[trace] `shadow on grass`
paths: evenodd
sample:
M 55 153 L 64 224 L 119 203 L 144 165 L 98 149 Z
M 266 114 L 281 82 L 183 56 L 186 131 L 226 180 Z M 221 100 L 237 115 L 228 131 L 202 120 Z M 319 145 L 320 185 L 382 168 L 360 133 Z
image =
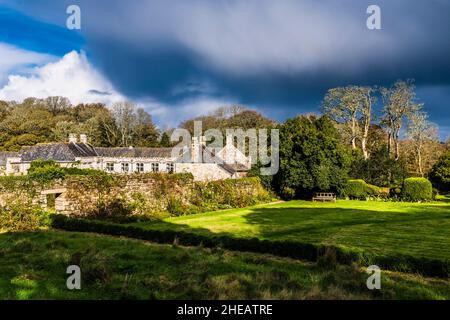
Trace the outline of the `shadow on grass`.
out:
M 322 233 L 326 237 L 333 233 L 359 226 L 367 226 L 379 230 L 379 236 L 388 235 L 389 230 L 394 231 L 399 227 L 406 228 L 410 227 L 411 231 L 425 225 L 429 222 L 434 223 L 450 223 L 450 206 L 435 206 L 422 206 L 419 210 L 411 208 L 411 212 L 381 212 L 373 210 L 353 209 L 331 207 L 329 208 L 314 208 L 306 206 L 301 206 L 293 208 L 258 208 L 252 209 L 250 213 L 245 216 L 246 223 L 258 226 L 259 234 L 260 237 L 270 239 L 274 238 L 279 239 L 285 236 L 302 235 Z M 450 231 L 449 233 L 449 243 L 450 241 Z

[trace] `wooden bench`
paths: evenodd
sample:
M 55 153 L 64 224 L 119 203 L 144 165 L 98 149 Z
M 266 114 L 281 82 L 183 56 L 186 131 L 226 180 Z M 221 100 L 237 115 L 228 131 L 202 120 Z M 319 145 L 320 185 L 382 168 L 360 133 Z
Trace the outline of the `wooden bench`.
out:
M 312 199 L 313 202 L 317 200 L 318 201 L 331 201 L 336 202 L 336 196 L 334 193 L 318 192 L 319 193 L 315 193 Z

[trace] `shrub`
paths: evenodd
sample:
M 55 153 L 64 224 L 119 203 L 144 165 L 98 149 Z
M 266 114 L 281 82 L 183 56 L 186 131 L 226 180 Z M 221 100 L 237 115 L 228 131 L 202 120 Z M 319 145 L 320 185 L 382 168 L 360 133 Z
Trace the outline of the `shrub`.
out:
M 450 150 L 449 152 L 444 153 L 438 161 L 433 167 L 430 173 L 429 177 L 435 187 L 442 191 L 450 191 Z
M 178 216 L 185 214 L 186 210 L 186 209 L 183 205 L 181 200 L 172 196 L 168 198 L 167 205 L 167 210 L 171 215 Z
M 82 169 L 75 167 L 70 167 L 64 168 L 52 160 L 38 160 L 31 162 L 27 177 L 31 180 L 44 184 L 58 179 L 62 179 L 68 176 L 94 176 L 99 179 L 108 176 L 108 174 L 104 172 L 99 170 L 87 169 Z
M 402 193 L 402 199 L 406 201 L 418 202 L 423 201 L 428 201 L 432 200 L 433 195 L 432 186 L 431 182 L 425 178 L 409 178 L 405 179 L 403 188 Z
M 98 204 L 98 211 L 94 218 L 98 219 L 102 219 L 109 220 L 117 222 L 126 222 L 132 220 L 131 216 L 133 215 L 133 209 L 130 203 L 125 200 L 121 198 L 116 198 L 110 202 L 106 203 L 100 200 Z
M 0 208 L 0 230 L 9 231 L 30 231 L 39 229 L 49 225 L 50 221 L 48 213 L 43 210 L 39 206 L 35 206 L 30 203 L 23 203 L 17 200 L 16 201 L 12 201 L 6 206 Z
M 380 188 L 376 186 L 368 184 L 362 179 L 355 180 L 349 180 L 346 186 L 342 192 L 342 195 L 351 199 L 366 200 L 373 197 L 377 197 L 384 196 L 386 192 L 381 192 Z
M 295 197 L 295 193 L 296 193 L 294 189 L 289 187 L 284 187 L 283 189 L 282 187 L 281 194 L 282 198 L 286 200 L 291 200 Z

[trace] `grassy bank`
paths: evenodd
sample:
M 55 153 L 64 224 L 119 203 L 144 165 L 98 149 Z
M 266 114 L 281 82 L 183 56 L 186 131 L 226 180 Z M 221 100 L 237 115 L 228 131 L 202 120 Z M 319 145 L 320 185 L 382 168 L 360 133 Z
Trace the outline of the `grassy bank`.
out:
M 0 299 L 275 299 L 450 299 L 450 283 L 446 280 L 439 280 L 397 273 L 382 272 L 382 290 L 371 291 L 366 288 L 367 273 L 352 266 L 329 265 L 322 267 L 315 264 L 260 254 L 231 252 L 226 250 L 195 247 L 188 248 L 175 245 L 158 245 L 136 240 L 129 240 L 96 235 L 54 231 L 23 233 L 0 234 Z M 69 264 L 80 264 L 82 271 L 82 290 L 70 291 L 66 289 L 66 269 Z

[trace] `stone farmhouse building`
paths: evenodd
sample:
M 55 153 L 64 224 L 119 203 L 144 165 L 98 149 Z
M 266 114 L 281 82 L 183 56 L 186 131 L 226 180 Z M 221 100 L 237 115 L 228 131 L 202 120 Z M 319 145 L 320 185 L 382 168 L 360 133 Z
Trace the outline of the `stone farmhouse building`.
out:
M 93 169 L 102 170 L 114 174 L 125 174 L 150 172 L 173 173 L 192 173 L 196 181 L 207 181 L 245 177 L 251 165 L 251 159 L 247 157 L 227 139 L 225 147 L 215 154 L 206 147 L 206 140 L 202 137 L 193 137 L 190 145 L 182 149 L 179 156 L 173 157 L 173 148 L 139 148 L 131 147 L 113 148 L 95 147 L 88 143 L 88 136 L 81 134 L 79 140 L 75 135 L 71 134 L 67 143 L 54 143 L 40 144 L 28 147 L 24 147 L 18 152 L 0 152 L 0 175 L 25 175 L 30 167 L 31 162 L 37 160 L 53 160 L 64 168 L 74 166 L 84 169 Z

